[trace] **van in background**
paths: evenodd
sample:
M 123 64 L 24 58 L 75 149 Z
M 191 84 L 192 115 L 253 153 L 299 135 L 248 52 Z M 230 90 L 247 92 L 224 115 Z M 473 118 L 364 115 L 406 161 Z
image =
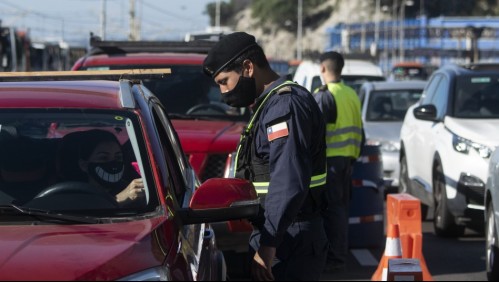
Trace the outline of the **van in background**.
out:
M 342 79 L 344 83 L 352 87 L 357 93 L 362 83 L 368 81 L 386 81 L 381 68 L 373 63 L 368 61 L 355 59 L 345 59 L 345 65 L 342 72 Z M 322 80 L 320 73 L 320 64 L 310 60 L 306 60 L 301 62 L 296 71 L 293 80 L 299 84 L 307 88 L 311 92 L 326 83 Z

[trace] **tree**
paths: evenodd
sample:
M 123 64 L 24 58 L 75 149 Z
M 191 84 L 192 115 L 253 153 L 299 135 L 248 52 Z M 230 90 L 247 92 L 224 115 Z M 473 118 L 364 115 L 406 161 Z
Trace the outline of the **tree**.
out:
M 297 0 L 288 0 L 284 1 L 280 0 L 253 0 L 251 4 L 252 17 L 259 19 L 264 24 L 272 24 L 281 29 L 294 30 L 297 28 L 297 16 L 298 10 Z M 328 2 L 328 0 L 303 0 L 303 10 L 304 24 L 312 22 L 310 20 L 313 9 L 324 3 Z M 317 21 L 324 19 L 324 15 L 329 16 L 332 8 L 330 7 L 318 12 L 321 12 L 313 18 Z

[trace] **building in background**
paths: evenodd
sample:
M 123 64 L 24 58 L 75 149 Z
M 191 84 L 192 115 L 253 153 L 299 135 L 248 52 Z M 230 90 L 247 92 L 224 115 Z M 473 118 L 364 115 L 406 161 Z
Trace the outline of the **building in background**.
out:
M 326 50 L 335 50 L 347 53 L 359 53 L 372 55 L 386 74 L 390 71 L 394 64 L 406 61 L 415 61 L 428 65 L 439 66 L 449 63 L 491 62 L 499 60 L 499 17 L 442 17 L 429 19 L 424 16 L 414 19 L 380 21 L 377 29 L 375 22 L 345 24 L 339 24 L 326 30 L 327 39 Z

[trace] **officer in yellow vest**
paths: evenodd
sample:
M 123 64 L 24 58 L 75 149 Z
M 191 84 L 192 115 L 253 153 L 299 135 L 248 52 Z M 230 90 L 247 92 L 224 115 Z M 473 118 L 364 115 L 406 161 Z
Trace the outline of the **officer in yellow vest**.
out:
M 257 44 L 254 37 L 244 32 L 236 32 L 225 36 L 210 50 L 203 64 L 204 72 L 213 78 L 220 88 L 223 100 L 232 107 L 252 107 L 252 115 L 251 120 L 242 134 L 236 157 L 236 177 L 251 180 L 260 195 L 265 197 L 263 212 L 259 218 L 252 221 L 254 229 L 250 239 L 251 275 L 254 280 L 319 280 L 325 264 L 328 242 L 323 226 L 321 211 L 324 207 L 326 172 L 325 124 L 317 104 L 310 92 L 293 82 L 281 77 L 271 69 L 262 48 Z
M 341 73 L 344 66 L 343 56 L 337 52 L 331 51 L 320 55 L 321 75 L 325 84 L 314 92 L 314 97 L 317 102 L 326 122 L 326 134 L 328 173 L 327 179 L 328 199 L 328 208 L 323 214 L 325 228 L 330 244 L 326 268 L 327 273 L 345 270 L 348 251 L 348 219 L 351 184 L 352 166 L 360 154 L 363 138 L 363 130 L 361 116 L 361 105 L 357 94 L 354 89 L 343 83 L 341 79 Z

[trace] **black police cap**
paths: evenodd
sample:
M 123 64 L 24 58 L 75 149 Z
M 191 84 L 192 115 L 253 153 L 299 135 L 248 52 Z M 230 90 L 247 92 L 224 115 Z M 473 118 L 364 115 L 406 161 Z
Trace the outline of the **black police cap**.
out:
M 257 45 L 255 37 L 244 32 L 235 32 L 230 34 L 223 36 L 209 52 L 203 63 L 203 69 L 206 74 L 212 77 L 214 77 L 221 71 L 246 51 Z

